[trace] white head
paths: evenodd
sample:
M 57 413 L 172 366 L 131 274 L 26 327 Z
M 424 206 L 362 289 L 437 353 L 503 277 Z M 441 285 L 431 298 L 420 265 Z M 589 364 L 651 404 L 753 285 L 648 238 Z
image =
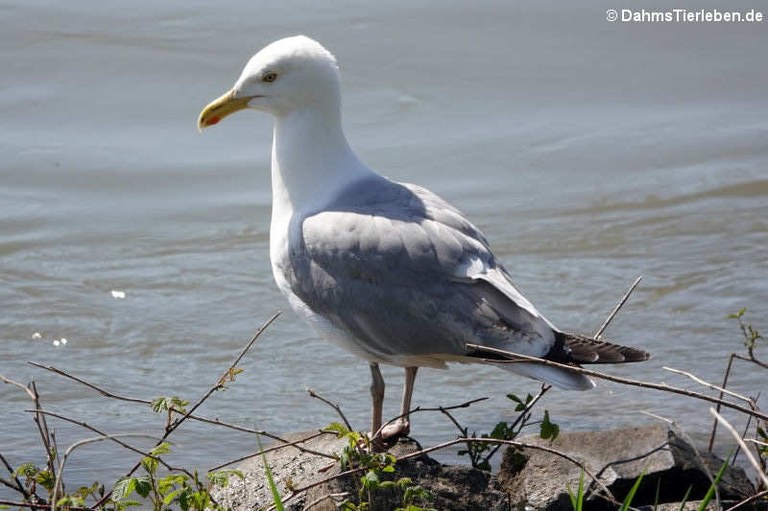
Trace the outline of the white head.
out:
M 287 115 L 297 110 L 308 108 L 331 109 L 338 111 L 340 104 L 340 80 L 338 66 L 333 55 L 313 39 L 301 35 L 278 40 L 265 47 L 250 59 L 232 89 L 205 107 L 198 118 L 198 128 L 202 129 L 217 123 L 226 116 L 245 108 L 251 108 L 268 112 L 278 117 Z

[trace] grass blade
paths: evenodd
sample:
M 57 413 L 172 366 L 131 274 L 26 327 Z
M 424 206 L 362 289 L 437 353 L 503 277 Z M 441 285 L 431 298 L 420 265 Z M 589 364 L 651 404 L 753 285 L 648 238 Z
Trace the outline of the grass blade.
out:
M 582 471 L 580 475 L 578 487 L 576 494 L 573 493 L 569 485 L 567 487 L 568 494 L 572 505 L 573 511 L 582 511 L 583 507 L 584 493 L 584 472 Z
M 645 475 L 645 468 L 638 477 L 628 493 L 627 494 L 620 508 L 620 511 L 627 511 L 630 507 L 636 493 Z
M 264 468 L 265 475 L 272 495 L 273 501 L 275 507 L 275 511 L 284 511 L 284 506 L 280 494 L 276 485 L 269 465 L 265 454 L 262 451 L 261 457 Z M 260 452 L 262 450 L 260 440 L 258 443 Z
M 716 489 L 729 463 L 729 459 L 731 458 L 730 452 L 718 471 L 714 480 L 706 494 L 699 507 L 698 506 L 698 511 L 705 511 L 709 503 L 715 495 Z

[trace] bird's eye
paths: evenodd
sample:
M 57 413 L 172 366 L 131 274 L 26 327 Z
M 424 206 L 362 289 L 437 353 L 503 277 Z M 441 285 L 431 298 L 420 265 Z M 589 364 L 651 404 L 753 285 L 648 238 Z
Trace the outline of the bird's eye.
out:
M 262 77 L 262 81 L 267 83 L 271 83 L 275 81 L 278 77 L 277 73 L 273 72 L 268 72 Z

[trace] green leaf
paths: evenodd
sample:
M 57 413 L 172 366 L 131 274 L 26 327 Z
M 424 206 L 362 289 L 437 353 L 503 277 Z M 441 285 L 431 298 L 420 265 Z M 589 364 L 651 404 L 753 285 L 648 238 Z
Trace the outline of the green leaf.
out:
M 427 501 L 431 501 L 435 498 L 433 493 L 419 485 L 410 486 L 405 487 L 403 499 L 403 503 L 407 505 L 413 505 L 414 501 L 418 500 Z M 407 477 L 402 479 L 408 479 L 409 486 L 412 482 Z
M 233 476 L 237 477 L 241 480 L 245 479 L 244 473 L 242 471 L 234 469 L 226 469 L 213 472 L 207 474 L 208 481 L 214 486 L 219 486 L 224 487 L 228 486 L 230 478 Z
M 373 489 L 377 488 L 380 482 L 380 479 L 376 471 L 370 470 L 361 478 L 361 482 L 364 488 L 369 489 Z
M 34 464 L 30 462 L 26 462 L 18 466 L 13 472 L 13 476 L 16 477 L 22 476 L 27 478 L 35 476 L 39 470 Z
M 112 492 L 111 498 L 113 502 L 122 502 L 134 491 L 136 484 L 136 477 L 123 477 L 116 482 Z
M 51 471 L 47 470 L 40 470 L 34 477 L 35 481 L 46 489 L 52 491 L 55 484 L 55 477 Z
M 183 399 L 177 396 L 173 396 L 170 400 L 171 405 L 174 410 L 181 413 L 186 413 L 186 407 L 189 403 L 189 401 Z
M 152 400 L 151 405 L 152 410 L 156 413 L 162 412 L 163 411 L 167 411 L 169 407 L 169 402 L 168 398 L 164 397 L 159 397 Z
M 228 369 L 226 373 L 219 379 L 218 384 L 222 386 L 230 382 L 235 382 L 236 376 L 245 371 L 241 368 L 233 367 Z
M 171 452 L 170 442 L 162 442 L 153 448 L 150 452 L 153 456 L 160 456 Z
M 497 439 L 501 439 L 505 440 L 508 439 L 509 431 L 510 431 L 509 426 L 507 422 L 498 422 L 490 434 L 490 438 Z
M 185 487 L 189 477 L 185 474 L 171 474 L 158 480 L 158 491 L 162 494 L 177 487 Z
M 189 488 L 183 488 L 181 492 L 180 491 L 176 499 L 179 504 L 180 510 L 184 511 L 188 510 L 190 506 L 190 501 L 191 493 Z
M 144 498 L 148 496 L 152 490 L 152 485 L 149 476 L 141 476 L 135 478 L 135 490 L 137 494 Z
M 165 495 L 163 499 L 163 503 L 167 506 L 171 504 L 177 497 L 180 493 L 184 491 L 188 491 L 188 489 L 186 488 L 180 488 L 166 494 Z
M 338 438 L 340 438 L 352 432 L 344 425 L 338 422 L 333 422 L 324 428 L 324 429 L 328 431 L 336 433 Z
M 78 499 L 72 499 L 70 496 L 66 495 L 62 497 L 56 502 L 56 507 L 73 506 L 79 506 L 79 504 Z
M 152 457 L 146 457 L 142 459 L 141 464 L 145 471 L 149 474 L 155 475 L 158 465 L 158 460 Z
M 533 398 L 532 394 L 527 394 L 525 400 L 521 399 L 521 398 L 514 394 L 507 394 L 507 398 L 517 403 L 516 408 L 515 406 L 515 411 L 518 412 L 525 410 L 532 400 Z
M 543 419 L 540 426 L 540 437 L 543 439 L 548 439 L 552 441 L 556 439 L 559 434 L 559 426 L 556 424 L 550 421 L 548 410 L 545 410 Z
M 727 318 L 732 319 L 738 319 L 742 317 L 748 309 L 744 307 L 735 313 L 733 313 L 728 315 Z

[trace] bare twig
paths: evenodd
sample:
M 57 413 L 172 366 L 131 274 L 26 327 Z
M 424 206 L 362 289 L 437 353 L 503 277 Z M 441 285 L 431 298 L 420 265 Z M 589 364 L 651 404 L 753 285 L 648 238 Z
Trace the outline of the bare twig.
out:
M 94 437 L 81 440 L 74 443 L 68 447 L 59 462 L 57 474 L 51 497 L 51 511 L 57 510 L 58 494 L 58 490 L 62 485 L 62 479 L 65 465 L 70 454 L 77 448 L 92 443 L 107 440 L 115 440 L 119 437 L 147 437 L 147 435 L 137 434 L 120 434 L 116 435 L 110 435 Z M 119 442 L 121 445 L 125 445 Z
M 485 359 L 483 361 L 490 364 L 525 363 L 535 363 L 559 368 L 589 376 L 627 385 L 656 390 L 687 396 L 716 404 L 720 403 L 725 407 L 730 408 L 763 420 L 768 420 L 768 415 L 758 410 L 754 410 L 710 396 L 690 390 L 667 385 L 620 377 L 600 372 L 538 358 L 474 344 L 465 345 L 470 349 L 482 352 L 486 352 L 507 357 L 507 360 Z
M 4 376 L 0 374 L 0 378 L 5 384 L 9 384 L 17 387 L 26 392 L 31 399 L 35 400 L 35 395 L 32 391 L 29 386 L 19 383 Z
M 376 433 L 371 436 L 374 438 L 382 432 L 385 427 L 404 417 L 421 412 L 432 412 L 439 411 L 451 417 L 446 411 L 462 408 L 467 408 L 475 403 L 487 400 L 487 397 L 480 397 L 482 398 L 477 398 L 455 405 L 445 407 L 441 406 L 435 407 L 423 407 L 419 406 L 404 413 L 398 415 L 392 418 L 382 425 Z
M 34 362 L 30 362 L 31 365 L 49 371 L 90 388 L 105 397 L 121 401 L 149 405 L 153 404 L 151 400 L 129 397 L 117 394 L 106 389 L 94 383 L 73 375 L 59 368 L 51 366 L 45 366 Z M 193 414 L 189 414 L 188 419 L 229 429 L 241 432 L 263 436 L 288 445 L 292 443 L 279 436 L 264 430 L 249 428 L 242 426 L 225 422 L 217 418 L 212 419 L 207 417 Z M 0 375 L 4 382 L 15 385 L 28 393 L 34 399 L 34 394 L 26 386 L 4 377 Z M 305 448 L 296 444 L 296 448 L 304 452 L 321 456 L 328 456 L 327 454 Z M 187 412 L 171 406 L 168 411 L 183 415 Z M 228 370 L 223 376 L 228 378 L 231 373 Z M 236 461 L 233 461 L 221 466 L 225 466 Z M 236 360 L 242 359 L 242 354 Z
M 263 331 L 271 325 L 282 313 L 282 311 L 277 311 L 260 327 L 258 329 L 246 346 L 224 374 L 219 378 L 218 385 L 223 386 L 228 380 L 227 378 L 232 374 L 232 370 L 235 369 L 242 359 L 261 335 Z
M 534 397 L 531 400 L 518 415 L 513 423 L 509 426 L 509 430 L 514 431 L 520 423 L 526 421 L 530 416 L 529 412 L 536 403 L 537 401 L 552 387 L 546 384 L 542 384 L 540 392 Z M 437 409 L 448 417 L 450 421 L 454 424 L 463 437 L 468 437 L 468 428 L 462 426 L 454 416 L 448 412 L 452 408 L 445 408 L 441 407 Z M 490 460 L 503 444 L 496 444 L 485 457 L 485 460 Z M 484 438 L 477 438 L 476 442 L 482 442 Z M 488 398 L 483 398 L 475 401 L 479 401 Z
M 526 416 L 530 417 L 530 411 L 546 392 L 551 389 L 551 385 L 542 383 L 539 393 L 527 404 L 523 410 L 521 410 L 518 416 L 509 428 L 513 431 L 522 422 L 520 429 L 525 425 L 525 421 L 527 421 Z M 491 459 L 502 445 L 503 444 L 497 444 L 488 455 L 486 459 Z
M 645 410 L 641 410 L 640 413 L 661 421 L 671 425 L 676 425 L 675 421 L 666 417 L 661 416 Z
M 13 479 L 13 482 L 8 482 L 2 479 L 2 483 L 18 492 L 23 496 L 25 500 L 29 500 L 31 496 L 19 479 L 14 473 L 14 469 L 4 456 L 0 452 L 0 459 L 7 470 Z
M 36 385 L 34 381 L 27 385 L 22 384 L 0 375 L 4 383 L 13 385 L 25 391 L 32 400 L 35 408 L 34 412 L 35 414 L 34 419 L 44 448 L 46 453 L 46 465 L 50 474 L 56 476 L 56 468 L 54 463 L 56 448 L 54 434 L 49 431 L 45 417 L 41 412 L 40 396 L 36 389 Z M 21 493 L 28 499 L 32 496 L 25 490 Z
M 16 502 L 5 500 L 0 500 L 0 506 L 8 506 L 12 507 L 34 509 L 47 510 L 51 509 L 51 504 L 40 502 Z M 68 507 L 68 511 L 91 511 L 91 508 L 85 507 L 73 507 Z
M 476 398 L 454 405 L 433 407 L 416 407 L 407 414 L 422 412 L 433 412 L 438 411 L 442 412 L 448 410 L 453 410 L 470 407 L 471 405 L 490 399 L 487 397 L 482 397 Z M 406 414 L 402 414 L 389 421 L 393 422 L 400 418 Z
M 143 399 L 117 395 L 103 389 L 94 384 L 80 378 L 72 375 L 61 369 L 51 366 L 44 365 L 33 361 L 28 361 L 29 364 L 35 367 L 46 370 L 58 375 L 74 381 L 92 389 L 106 397 L 128 402 L 147 404 L 151 404 L 151 401 Z
M 326 434 L 335 434 L 333 433 L 324 431 L 320 431 L 305 438 L 290 442 L 286 440 L 281 439 L 284 443 L 260 450 L 258 452 L 246 455 L 226 462 L 209 469 L 209 473 L 215 471 L 235 463 L 241 462 L 248 459 L 260 456 L 267 453 L 289 447 L 293 447 L 302 452 L 311 454 L 327 458 L 334 460 L 338 460 L 338 457 L 333 455 L 305 448 L 299 444 L 301 444 L 310 440 Z
M 132 446 L 120 440 L 121 437 L 134 436 L 139 436 L 155 440 L 157 437 L 148 435 L 128 434 L 121 434 L 111 435 L 100 430 L 84 422 L 76 420 L 61 414 L 45 410 L 39 410 L 40 414 L 57 418 L 66 422 L 80 426 L 93 432 L 101 436 L 97 437 L 111 440 L 124 448 L 146 457 L 152 458 L 156 460 L 165 467 L 170 470 L 182 471 L 191 477 L 192 474 L 171 466 L 166 463 L 159 457 L 153 455 L 147 452 Z M 24 410 L 28 412 L 35 412 L 35 410 Z
M 638 286 L 642 279 L 642 276 L 638 276 L 628 290 L 603 323 L 593 336 L 595 339 L 599 339 L 616 315 L 624 305 L 636 287 Z
M 165 435 L 161 441 L 162 441 L 183 423 L 187 419 L 215 392 L 224 388 L 228 377 L 232 378 L 237 365 L 240 361 L 250 349 L 266 328 L 270 325 L 281 315 L 281 311 L 278 311 L 261 326 L 258 329 L 247 345 L 225 372 L 209 390 L 181 417 L 175 421 L 167 430 Z
M 350 423 L 342 411 L 340 405 L 331 401 L 324 397 L 318 394 L 311 388 L 307 388 L 306 390 L 310 397 L 315 398 L 326 404 L 335 410 L 343 422 L 347 430 L 351 430 L 353 429 Z
M 93 383 L 70 374 L 63 370 L 52 366 L 45 366 L 32 362 L 29 363 L 33 365 L 84 385 L 94 390 L 103 396 L 117 400 L 148 405 L 152 404 L 151 400 L 136 398 L 132 398 L 115 394 Z M 197 421 L 242 432 L 264 436 L 282 442 L 287 442 L 280 437 L 264 430 L 249 428 L 238 425 L 225 422 L 217 418 L 213 419 L 198 415 L 192 414 L 187 418 Z M 183 415 L 184 411 L 172 406 L 168 408 L 172 412 Z M 17 384 L 25 390 L 29 390 L 21 384 Z
M 46 418 L 42 413 L 42 407 L 39 394 L 34 381 L 32 381 L 29 386 L 34 396 L 33 400 L 35 408 L 34 420 L 36 424 L 46 452 L 46 463 L 51 475 L 56 475 L 56 469 L 54 461 L 58 450 L 55 435 L 49 431 Z
M 729 508 L 725 511 L 734 511 L 750 504 L 767 496 L 768 496 L 768 490 L 764 490 L 757 493 Z
M 721 415 L 716 412 L 714 408 L 710 408 L 709 411 L 731 434 L 735 440 L 742 449 L 748 460 L 754 469 L 755 469 L 763 483 L 764 487 L 768 487 L 768 476 L 763 472 L 762 468 L 742 438 L 732 425 Z
M 446 409 L 440 409 L 440 412 L 444 414 L 454 425 L 459 431 L 462 436 L 468 436 L 468 428 L 461 425 L 457 419 Z
M 733 362 L 737 355 L 736 353 L 731 353 L 729 357 L 728 361 L 721 386 L 721 388 L 726 389 L 731 370 Z M 714 419 L 709 441 L 708 446 L 708 451 L 712 452 L 716 435 L 718 423 L 717 419 Z M 721 405 L 719 402 L 716 406 L 716 410 L 719 414 L 721 410 Z M 719 397 L 720 400 L 723 400 L 724 396 L 724 392 L 720 392 Z
M 754 399 L 742 395 L 728 390 L 726 388 L 715 385 L 700 378 L 689 372 L 669 367 L 664 366 L 663 369 L 667 371 L 685 376 L 700 384 L 714 390 L 718 390 L 721 394 L 726 394 L 737 399 L 744 401 L 754 409 L 755 405 Z
M 157 441 L 156 446 L 163 442 L 184 422 L 192 415 L 194 411 L 198 408 L 216 391 L 224 387 L 228 377 L 234 377 L 236 365 L 240 361 L 268 326 L 272 324 L 280 315 L 282 311 L 278 311 L 261 326 L 257 330 L 247 345 L 225 372 L 209 390 L 192 406 L 190 410 L 167 427 L 162 437 Z M 96 509 L 111 497 L 112 492 L 107 492 L 91 509 Z M 132 475 L 142 464 L 139 460 L 127 474 L 126 477 Z
M 768 369 L 768 363 L 764 362 L 761 360 L 757 359 L 755 355 L 754 354 L 754 347 L 750 347 L 749 349 L 748 347 L 749 360 L 763 368 Z
M 338 499 L 345 498 L 350 494 L 345 492 L 346 493 L 331 493 L 321 496 L 314 500 L 304 505 L 303 511 L 306 511 L 326 500 L 333 499 L 335 502 L 337 498 Z

